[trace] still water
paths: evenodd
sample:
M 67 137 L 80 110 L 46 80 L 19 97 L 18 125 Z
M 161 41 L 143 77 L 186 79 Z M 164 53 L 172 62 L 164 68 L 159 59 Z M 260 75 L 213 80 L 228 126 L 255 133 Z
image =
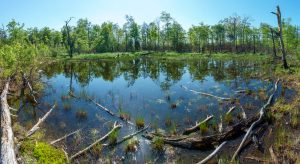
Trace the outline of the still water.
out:
M 21 124 L 28 128 L 36 122 L 38 118 L 45 114 L 56 101 L 58 106 L 47 119 L 43 126 L 46 136 L 42 139 L 49 141 L 56 139 L 66 134 L 81 128 L 80 132 L 59 143 L 64 146 L 69 155 L 73 155 L 107 133 L 116 120 L 123 125 L 119 133 L 119 138 L 136 131 L 136 127 L 126 123 L 117 117 L 112 116 L 98 107 L 86 98 L 91 98 L 117 115 L 125 114 L 134 124 L 137 117 L 144 119 L 146 125 L 151 124 L 149 131 L 156 129 L 169 135 L 181 134 L 185 128 L 193 126 L 196 121 L 201 121 L 209 115 L 214 115 L 214 123 L 218 125 L 221 121 L 220 117 L 228 111 L 230 107 L 236 106 L 233 117 L 233 123 L 239 121 L 242 107 L 248 117 L 249 117 L 259 110 L 272 90 L 274 79 L 268 78 L 263 79 L 258 76 L 272 77 L 273 70 L 271 65 L 259 62 L 238 60 L 227 60 L 199 59 L 195 60 L 171 61 L 159 59 L 138 58 L 123 60 L 71 61 L 58 62 L 44 66 L 42 78 L 45 83 L 44 89 L 38 100 L 40 102 L 33 110 L 28 104 L 19 114 L 19 120 Z M 97 153 L 88 153 L 77 159 L 79 162 L 94 163 L 108 161 L 122 161 L 126 163 L 167 162 L 196 162 L 209 153 L 196 150 L 188 150 L 166 146 L 164 152 L 157 152 L 152 149 L 150 142 L 138 134 L 139 145 L 136 152 L 125 153 L 126 142 L 116 146 L 103 149 Z M 193 90 L 207 93 L 226 98 L 231 98 L 232 101 L 223 102 L 215 98 L 197 94 Z M 247 93 L 236 93 L 240 90 L 247 90 Z M 70 91 L 77 96 L 73 97 L 69 95 Z M 215 131 L 209 130 L 208 134 Z M 80 116 L 79 111 L 84 114 Z

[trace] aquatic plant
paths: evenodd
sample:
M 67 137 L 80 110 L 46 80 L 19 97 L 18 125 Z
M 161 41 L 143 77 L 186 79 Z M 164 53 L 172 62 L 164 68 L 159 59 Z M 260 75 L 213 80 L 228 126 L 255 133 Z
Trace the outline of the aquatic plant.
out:
M 87 117 L 87 112 L 82 110 L 83 109 L 80 109 L 76 111 L 76 117 L 80 119 L 86 119 Z
M 93 156 L 97 156 L 101 153 L 103 146 L 101 143 L 99 143 L 97 144 L 90 149 L 90 151 Z
M 139 145 L 139 142 L 137 138 L 132 138 L 134 139 L 129 140 L 126 145 L 125 147 L 125 151 L 126 153 L 131 152 L 136 152 Z
M 71 105 L 69 103 L 65 103 L 64 105 L 63 103 L 63 109 L 67 111 L 71 109 Z
M 108 137 L 109 143 L 111 144 L 115 144 L 117 141 L 117 139 L 119 135 L 119 130 L 116 130 L 111 133 L 110 134 Z
M 231 113 L 227 114 L 225 114 L 224 119 L 224 121 L 228 124 L 234 123 L 233 122 L 233 117 Z
M 172 125 L 172 120 L 170 116 L 168 114 L 165 118 L 165 122 L 164 120 L 165 124 L 166 125 L 164 126 L 169 127 Z
M 145 126 L 145 122 L 143 117 L 139 116 L 138 116 L 135 121 L 137 128 L 143 128 Z
M 201 135 L 202 134 L 204 134 L 208 132 L 208 127 L 207 123 L 203 123 L 199 125 Z
M 152 141 L 151 146 L 155 151 L 159 151 L 160 152 L 164 150 L 164 142 L 163 138 L 159 137 L 154 137 Z

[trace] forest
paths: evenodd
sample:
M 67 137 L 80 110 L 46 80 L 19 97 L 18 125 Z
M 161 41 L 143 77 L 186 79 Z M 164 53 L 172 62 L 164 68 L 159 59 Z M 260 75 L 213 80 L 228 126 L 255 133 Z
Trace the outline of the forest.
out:
M 286 18 L 278 5 L 273 11 L 265 11 L 273 17 L 276 26 L 265 23 L 255 26 L 251 17 L 234 14 L 219 21 L 213 25 L 202 22 L 186 29 L 169 13 L 164 11 L 152 22 L 138 24 L 133 16 L 126 15 L 124 25 L 108 21 L 98 24 L 94 24 L 86 18 L 77 19 L 73 17 L 65 18 L 64 26 L 59 29 L 28 27 L 14 19 L 0 29 L 0 73 L 1 107 L 1 164 L 26 163 L 186 163 L 300 163 L 299 137 L 300 131 L 299 113 L 300 69 L 300 26 L 294 24 L 291 18 Z

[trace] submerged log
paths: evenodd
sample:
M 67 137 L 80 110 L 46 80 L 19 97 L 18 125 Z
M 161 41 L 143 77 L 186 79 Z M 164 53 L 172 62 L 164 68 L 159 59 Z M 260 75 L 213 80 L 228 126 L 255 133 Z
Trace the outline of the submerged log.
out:
M 108 113 L 112 116 L 118 117 L 118 118 L 127 123 L 134 126 L 134 124 L 128 120 L 123 118 L 122 117 L 117 115 L 110 110 L 105 107 L 102 105 L 98 103 L 94 100 L 89 97 L 87 97 L 87 99 L 94 103 L 94 104 L 100 108 Z
M 183 135 L 188 135 L 199 130 L 200 130 L 200 125 L 201 125 L 206 123 L 213 118 L 213 115 L 209 116 L 207 116 L 207 118 L 201 122 L 200 123 L 196 123 L 196 125 L 190 128 L 186 129 L 183 133 Z
M 119 123 L 118 125 L 117 122 L 115 122 L 111 131 L 110 131 L 105 135 L 99 139 L 97 140 L 93 143 L 87 147 L 73 155 L 73 156 L 70 157 L 70 161 L 71 161 L 85 152 L 89 150 L 100 142 L 101 142 L 107 139 L 111 133 L 115 132 L 116 131 L 122 127 Z
M 44 122 L 45 120 L 50 114 L 56 106 L 56 104 L 54 104 L 52 108 L 41 118 L 39 118 L 38 122 L 30 129 L 26 135 L 26 138 L 29 137 L 35 133 L 36 131 L 40 129 L 40 124 Z
M 205 164 L 206 163 L 218 153 L 227 142 L 228 141 L 225 141 L 217 147 L 211 154 L 201 161 L 196 164 Z
M 276 93 L 278 86 L 278 84 L 280 80 L 278 79 L 275 84 L 275 88 L 273 94 L 271 94 L 266 104 L 260 109 L 259 114 L 259 118 L 252 123 L 249 129 L 248 129 L 246 134 L 243 139 L 238 148 L 235 152 L 231 160 L 232 163 L 235 160 L 243 146 L 246 141 L 252 132 L 253 129 L 262 122 L 264 117 L 265 117 L 267 108 L 270 106 L 273 99 L 275 93 Z
M 52 145 L 53 145 L 58 142 L 64 139 L 65 139 L 70 136 L 80 131 L 82 129 L 79 129 L 75 131 L 65 135 L 62 137 L 51 142 L 49 143 Z
M 228 101 L 232 98 L 228 98 L 216 96 L 208 93 L 197 91 L 190 89 L 190 91 L 196 94 L 198 94 L 211 97 L 215 98 L 219 100 L 226 101 Z
M 5 85 L 5 86 L 1 94 L 1 159 L 0 163 L 5 164 L 17 164 L 16 155 L 14 149 L 14 136 L 11 125 L 11 118 L 9 106 L 7 100 L 7 95 L 9 88 L 10 78 L 9 78 Z

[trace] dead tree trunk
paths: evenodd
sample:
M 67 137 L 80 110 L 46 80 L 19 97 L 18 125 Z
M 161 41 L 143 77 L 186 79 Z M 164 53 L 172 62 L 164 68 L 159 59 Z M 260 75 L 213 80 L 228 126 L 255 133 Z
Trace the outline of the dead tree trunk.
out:
M 275 59 L 277 57 L 275 44 L 275 40 L 274 35 L 275 31 L 271 28 L 270 28 L 272 40 L 273 48 L 273 55 Z
M 284 43 L 282 33 L 282 20 L 280 8 L 281 7 L 277 6 L 277 10 L 276 14 L 275 12 L 271 12 L 277 16 L 278 26 L 278 31 L 277 35 L 279 36 L 280 43 L 282 54 L 282 58 L 283 66 L 286 70 L 288 67 L 288 65 L 286 59 L 286 52 Z
M 11 126 L 11 120 L 9 106 L 7 100 L 7 93 L 8 95 L 10 77 L 6 83 L 1 95 L 1 159 L 0 163 L 5 164 L 17 164 L 16 155 L 15 156 L 14 145 L 14 135 Z

